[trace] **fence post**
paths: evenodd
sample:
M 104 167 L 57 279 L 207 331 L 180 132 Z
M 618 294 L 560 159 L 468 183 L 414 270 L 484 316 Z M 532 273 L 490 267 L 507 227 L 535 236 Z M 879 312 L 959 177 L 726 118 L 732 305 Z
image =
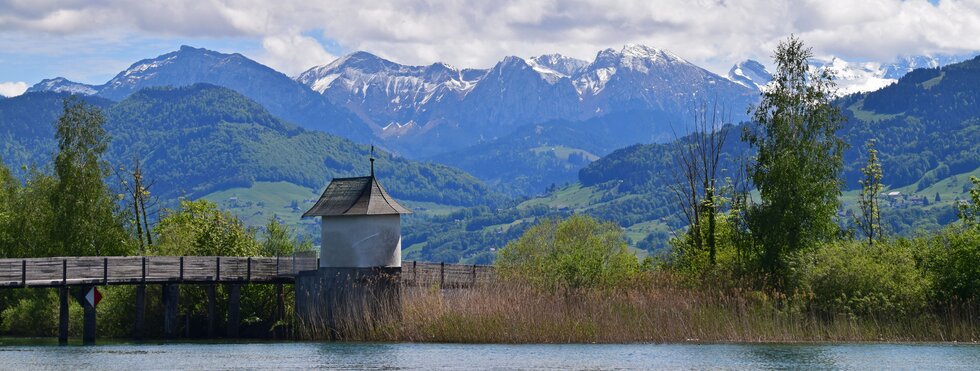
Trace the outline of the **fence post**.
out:
M 471 285 L 471 286 L 475 286 L 476 282 L 476 264 L 473 264 L 472 268 Z
M 27 264 L 26 259 L 22 259 L 22 269 L 21 273 L 22 277 L 22 286 L 26 288 L 27 286 L 27 282 L 26 284 L 27 278 L 26 270 Z
M 182 284 L 184 280 L 184 257 L 182 256 L 180 257 L 179 258 L 179 280 Z
M 108 257 L 105 257 L 104 260 L 103 284 L 108 286 Z
M 215 281 L 218 282 L 220 281 L 220 256 L 216 257 L 216 266 L 215 277 Z
M 276 277 L 277 279 L 280 275 L 280 256 L 277 252 L 276 259 Z
M 444 287 L 445 279 L 445 262 L 441 262 L 440 265 L 440 289 Z
M 62 286 L 67 286 L 67 259 L 63 259 L 63 267 L 62 265 L 63 271 L 63 275 Z
M 252 259 L 253 258 L 249 257 L 247 259 L 246 281 L 246 282 L 250 283 L 251 279 L 251 275 Z
M 413 281 L 415 285 L 419 285 L 418 279 L 417 276 L 418 276 L 417 261 L 413 260 L 412 268 L 413 270 Z
M 141 283 L 145 285 L 146 279 L 146 260 L 147 260 L 145 256 L 143 256 L 141 260 Z

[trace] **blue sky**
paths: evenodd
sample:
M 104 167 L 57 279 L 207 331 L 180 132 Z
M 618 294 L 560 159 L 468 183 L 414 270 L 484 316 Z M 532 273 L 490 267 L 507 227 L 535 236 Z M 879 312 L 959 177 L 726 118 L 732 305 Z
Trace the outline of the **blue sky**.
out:
M 589 61 L 599 50 L 634 42 L 666 49 L 715 72 L 724 72 L 734 63 L 751 57 L 768 64 L 769 53 L 777 42 L 794 32 L 823 56 L 838 56 L 848 60 L 889 61 L 901 55 L 958 54 L 980 49 L 980 0 L 786 0 L 695 1 L 683 0 L 543 0 L 539 1 L 425 0 L 332 1 L 184 0 L 156 1 L 96 0 L 0 0 L 0 94 L 13 95 L 44 78 L 62 76 L 83 83 L 100 84 L 138 60 L 170 52 L 184 44 L 226 52 L 237 52 L 291 75 L 355 50 L 365 50 L 404 64 L 426 64 L 441 61 L 461 67 L 489 67 L 507 55 L 530 56 L 556 52 Z

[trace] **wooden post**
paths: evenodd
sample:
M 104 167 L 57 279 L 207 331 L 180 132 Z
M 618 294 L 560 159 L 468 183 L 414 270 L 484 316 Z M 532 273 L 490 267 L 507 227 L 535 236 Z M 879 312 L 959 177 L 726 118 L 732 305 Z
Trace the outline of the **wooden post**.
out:
M 220 256 L 216 258 L 215 278 L 216 283 L 217 282 L 220 282 L 220 262 L 221 264 Z
M 281 282 L 275 283 L 275 293 L 277 302 L 276 309 L 276 319 L 277 325 L 276 329 L 273 334 L 275 339 L 282 338 L 284 334 L 284 329 L 282 326 L 282 322 L 285 317 L 285 298 L 284 294 L 283 285 Z
M 239 335 L 240 307 L 241 284 L 233 283 L 228 285 L 229 293 L 228 313 L 227 320 L 227 337 L 232 338 L 237 338 Z
M 252 258 L 251 257 L 249 257 L 248 256 L 247 261 L 246 282 L 249 282 L 249 284 L 251 280 L 251 276 Z
M 143 256 L 141 260 L 141 284 L 145 285 L 146 279 L 146 260 L 147 260 L 145 256 Z
M 445 263 L 441 261 L 440 266 L 440 289 L 444 287 L 445 279 Z
M 104 258 L 104 264 L 103 269 L 104 267 L 103 281 L 103 285 L 108 285 L 108 257 Z
M 472 269 L 471 283 L 471 287 L 475 286 L 476 284 L 476 264 L 473 264 Z
M 60 297 L 59 326 L 59 345 L 67 345 L 68 341 L 69 311 L 69 290 L 67 286 L 62 286 L 59 290 Z
M 83 320 L 83 344 L 88 345 L 94 345 L 96 340 L 96 310 L 95 306 L 88 302 L 85 297 L 89 291 L 94 289 L 94 286 L 82 286 L 82 292 Z
M 205 285 L 205 287 L 208 304 L 208 324 L 207 335 L 209 339 L 214 338 L 215 320 L 215 315 L 216 287 L 214 283 Z
M 135 316 L 134 321 L 133 336 L 135 340 L 143 340 L 144 336 L 145 322 L 145 302 L 146 288 L 145 284 L 136 285 L 135 300 Z
M 179 259 L 179 280 L 182 284 L 184 280 L 184 258 L 182 255 Z
M 163 297 L 163 309 L 164 335 L 166 338 L 173 339 L 177 337 L 179 298 L 179 285 L 172 283 L 166 283 L 162 285 Z
M 67 286 L 67 259 L 63 259 L 63 263 L 62 270 L 63 275 L 62 286 Z
M 412 264 L 413 274 L 413 281 L 414 285 L 419 286 L 418 277 L 417 261 L 413 260 Z
M 22 277 L 22 287 L 26 288 L 27 286 L 27 262 L 25 258 L 23 261 L 22 259 L 22 269 L 21 273 Z

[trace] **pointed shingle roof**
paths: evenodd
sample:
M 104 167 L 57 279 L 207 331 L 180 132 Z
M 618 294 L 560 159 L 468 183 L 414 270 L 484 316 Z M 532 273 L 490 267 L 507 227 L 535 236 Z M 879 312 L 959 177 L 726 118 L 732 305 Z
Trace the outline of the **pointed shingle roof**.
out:
M 366 177 L 344 178 L 336 178 L 331 181 L 317 202 L 310 210 L 303 214 L 303 217 L 322 216 L 382 215 L 403 214 L 412 214 L 410 210 L 397 203 L 384 189 L 372 175 Z

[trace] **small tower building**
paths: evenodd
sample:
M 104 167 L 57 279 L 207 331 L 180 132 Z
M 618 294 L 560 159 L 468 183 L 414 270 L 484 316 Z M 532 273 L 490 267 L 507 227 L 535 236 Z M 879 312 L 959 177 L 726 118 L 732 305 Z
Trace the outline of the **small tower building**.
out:
M 401 249 L 400 216 L 412 212 L 396 202 L 375 178 L 373 151 L 372 147 L 371 174 L 365 177 L 335 178 L 328 185 L 318 201 L 303 217 L 321 217 L 321 244 L 319 269 L 299 273 L 296 278 L 296 313 L 300 323 L 300 334 L 310 338 L 334 338 L 381 321 L 397 320 L 401 315 L 400 293 Z
M 401 267 L 401 248 L 400 215 L 412 213 L 411 211 L 397 203 L 385 190 L 372 173 L 372 176 L 362 177 L 333 179 L 327 187 L 318 201 L 303 217 L 321 217 L 321 239 L 320 266 L 331 268 L 356 268 Z

